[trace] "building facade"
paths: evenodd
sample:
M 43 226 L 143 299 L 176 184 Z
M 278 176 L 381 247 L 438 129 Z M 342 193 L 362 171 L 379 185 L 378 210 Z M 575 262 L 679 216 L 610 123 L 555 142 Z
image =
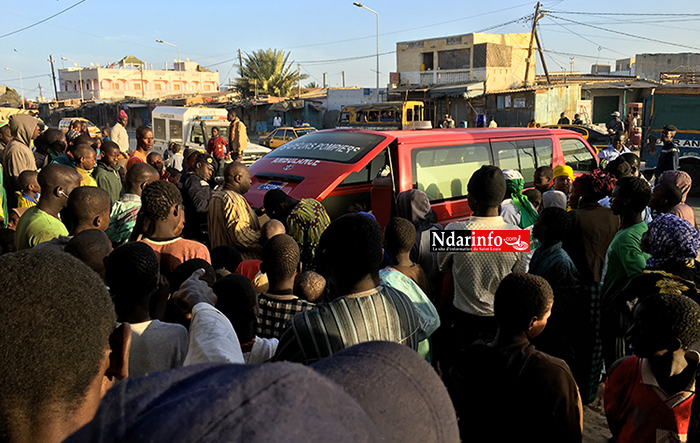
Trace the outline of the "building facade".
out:
M 660 81 L 660 73 L 700 71 L 700 53 L 660 53 L 656 54 L 636 54 L 635 74 L 644 79 Z
M 126 97 L 134 97 L 147 100 L 204 93 L 211 93 L 219 90 L 219 73 L 206 70 L 194 62 L 182 61 L 174 63 L 173 69 L 156 70 L 148 69 L 144 63 L 134 57 L 127 57 L 119 62 L 106 67 L 74 68 L 59 69 L 58 73 L 60 88 L 58 95 L 58 100 L 78 99 L 89 100 L 122 99 Z

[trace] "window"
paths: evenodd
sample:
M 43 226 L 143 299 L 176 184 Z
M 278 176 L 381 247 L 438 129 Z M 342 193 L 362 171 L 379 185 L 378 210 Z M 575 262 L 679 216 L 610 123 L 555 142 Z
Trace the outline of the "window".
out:
M 162 84 L 160 83 L 155 83 L 154 86 L 154 90 L 157 91 L 161 91 L 162 89 Z
M 484 144 L 426 148 L 412 151 L 413 165 L 414 188 L 425 191 L 431 202 L 465 197 L 467 193 L 467 185 L 471 175 L 483 165 L 490 165 L 489 146 Z
M 154 118 L 153 121 L 154 138 L 160 140 L 167 140 L 166 134 L 166 130 L 165 119 L 159 118 Z
M 204 87 L 204 91 L 211 91 L 211 85 L 207 84 L 205 84 Z
M 546 166 L 552 166 L 552 143 L 551 139 L 535 139 L 534 142 L 537 159 L 537 167 Z
M 496 142 L 491 144 L 500 168 L 502 170 L 510 169 L 520 171 L 520 166 L 517 154 L 517 144 L 514 140 L 509 142 Z
M 178 83 L 174 83 L 173 85 L 173 89 L 176 91 L 180 91 L 181 87 L 182 86 Z
M 597 163 L 593 155 L 582 141 L 577 139 L 561 139 L 560 142 L 565 163 L 569 166 L 576 172 L 591 172 L 597 167 Z
M 182 121 L 170 120 L 169 125 L 170 141 L 178 141 L 182 142 Z
M 354 172 L 348 175 L 339 186 L 355 185 L 364 184 L 364 183 L 369 184 L 374 180 L 385 165 L 388 165 L 387 152 L 384 151 L 380 153 L 360 171 Z
M 203 144 L 203 140 L 204 140 L 201 126 L 197 125 L 193 125 L 192 128 L 190 140 L 193 143 L 199 144 Z
M 137 82 L 134 82 L 133 85 L 133 89 L 137 91 L 140 91 L 141 89 L 141 84 Z
M 114 89 L 116 90 L 120 90 L 121 88 L 121 84 L 119 82 L 115 82 L 114 85 Z
M 535 164 L 534 141 L 532 140 L 520 140 L 517 142 L 518 150 L 518 154 L 520 162 L 520 171 L 524 179 L 524 183 L 531 183 L 534 178 L 534 172 L 536 168 Z
M 406 112 L 406 121 L 409 122 L 413 121 L 413 110 L 411 109 L 407 109 Z
M 276 130 L 272 137 L 273 139 L 284 140 L 285 132 L 285 130 L 278 130 L 280 129 Z

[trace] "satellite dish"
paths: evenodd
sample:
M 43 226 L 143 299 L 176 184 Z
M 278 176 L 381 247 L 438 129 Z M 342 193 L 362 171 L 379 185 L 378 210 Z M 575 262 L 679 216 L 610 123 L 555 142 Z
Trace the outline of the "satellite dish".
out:
M 92 67 L 94 67 L 95 66 L 93 62 L 91 62 L 90 65 Z
M 185 59 L 187 60 L 185 61 L 190 62 L 190 59 L 188 58 Z
M 96 65 L 99 69 L 100 68 L 100 64 L 98 63 L 96 63 Z

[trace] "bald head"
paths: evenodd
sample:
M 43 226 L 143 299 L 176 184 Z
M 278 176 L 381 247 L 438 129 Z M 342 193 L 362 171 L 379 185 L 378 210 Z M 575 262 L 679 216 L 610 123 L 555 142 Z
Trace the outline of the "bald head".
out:
M 67 200 L 72 191 L 80 185 L 81 178 L 78 172 L 73 168 L 69 166 L 57 164 L 50 164 L 43 168 L 38 176 L 38 182 L 41 188 L 42 199 L 53 199 L 62 201 L 61 207 L 67 206 Z
M 65 248 L 65 252 L 74 256 L 83 262 L 96 272 L 104 281 L 105 273 L 105 267 L 104 260 L 113 250 L 111 242 L 106 234 L 102 231 L 98 229 L 88 229 L 77 234 L 68 242 Z
M 251 187 L 252 183 L 249 169 L 243 164 L 239 162 L 234 162 L 228 165 L 227 165 L 224 171 L 225 188 L 228 190 L 232 190 L 241 194 L 245 194 Z
M 136 163 L 129 168 L 126 174 L 124 187 L 126 193 L 134 194 L 140 196 L 143 189 L 146 185 L 159 179 L 160 177 L 158 171 L 152 166 L 146 163 Z
M 89 186 L 84 186 L 75 189 L 70 195 L 67 206 L 69 222 L 71 226 L 71 231 L 74 235 L 88 229 L 99 229 L 103 231 L 108 227 L 111 204 L 111 200 L 108 193 L 101 188 Z
M 270 239 L 278 235 L 284 234 L 286 233 L 286 229 L 283 223 L 275 219 L 271 219 L 262 225 L 261 230 L 260 243 L 263 245 Z

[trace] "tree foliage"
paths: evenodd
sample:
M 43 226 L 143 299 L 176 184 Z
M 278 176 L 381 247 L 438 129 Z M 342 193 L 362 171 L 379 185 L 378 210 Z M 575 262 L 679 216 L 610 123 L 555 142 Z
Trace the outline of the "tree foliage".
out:
M 299 79 L 298 73 L 293 70 L 293 62 L 288 62 L 290 54 L 283 51 L 269 48 L 270 49 L 254 51 L 250 54 L 246 53 L 239 71 L 240 78 L 235 80 L 235 88 L 245 97 L 254 97 L 257 88 L 258 94 L 266 94 L 281 97 L 286 97 L 290 95 L 298 81 L 308 78 L 307 74 L 302 74 Z

